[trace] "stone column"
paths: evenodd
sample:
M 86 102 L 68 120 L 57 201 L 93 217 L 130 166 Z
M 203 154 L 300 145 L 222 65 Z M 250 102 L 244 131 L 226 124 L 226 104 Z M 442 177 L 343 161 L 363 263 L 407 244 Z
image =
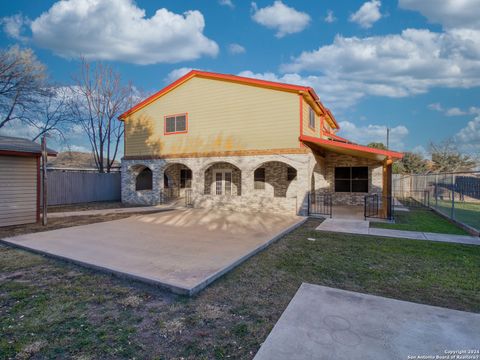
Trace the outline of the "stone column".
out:
M 302 164 L 297 166 L 297 214 L 304 216 L 308 215 L 308 191 L 310 190 L 311 180 L 311 173 L 310 169 L 311 165 L 311 159 Z
M 152 181 L 152 196 L 151 198 L 152 204 L 158 204 L 162 202 L 161 194 L 163 193 L 164 185 L 164 173 L 165 165 L 164 161 L 162 161 L 151 165 L 152 169 L 153 176 Z

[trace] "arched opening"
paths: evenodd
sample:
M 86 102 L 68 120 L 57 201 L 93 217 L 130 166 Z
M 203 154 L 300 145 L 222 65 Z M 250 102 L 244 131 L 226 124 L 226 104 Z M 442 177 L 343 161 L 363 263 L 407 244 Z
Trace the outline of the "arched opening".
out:
M 135 187 L 136 191 L 151 190 L 152 190 L 153 186 L 153 176 L 152 172 L 150 168 L 144 166 L 138 173 L 136 176 L 135 183 Z
M 278 161 L 270 161 L 262 164 L 255 169 L 253 174 L 254 182 L 254 189 L 263 196 L 280 197 L 287 197 L 289 192 L 293 194 L 295 191 L 291 185 L 296 182 L 297 176 L 297 170 L 293 167 L 285 163 Z
M 191 169 L 187 166 L 183 164 L 179 163 L 171 163 L 173 164 L 168 164 L 164 170 L 164 175 L 163 180 L 164 186 L 164 190 L 166 194 L 169 198 L 174 198 L 183 197 L 186 189 L 191 189 L 192 187 L 193 174 Z
M 226 162 L 219 162 L 211 165 L 205 170 L 204 175 L 205 180 L 204 191 L 204 195 L 227 196 L 241 196 L 241 170 L 234 165 Z

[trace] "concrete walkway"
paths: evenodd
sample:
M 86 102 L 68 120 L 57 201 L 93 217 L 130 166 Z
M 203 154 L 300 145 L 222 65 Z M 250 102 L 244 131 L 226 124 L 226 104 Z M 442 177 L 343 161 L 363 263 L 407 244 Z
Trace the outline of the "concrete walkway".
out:
M 436 355 L 443 356 L 447 355 L 446 351 L 478 350 L 480 342 L 480 314 L 459 311 L 364 294 L 304 283 L 299 289 L 254 358 L 256 360 L 308 360 L 312 359 L 333 360 L 362 359 L 377 360 L 436 359 Z M 437 357 L 437 359 L 461 359 L 458 357 Z
M 462 235 L 433 233 L 425 232 L 407 231 L 387 229 L 377 228 L 371 228 L 369 221 L 362 220 L 334 219 L 327 219 L 320 224 L 315 230 L 323 231 L 345 233 L 364 235 L 370 235 L 387 237 L 434 241 L 456 243 L 476 245 L 480 245 L 480 237 Z
M 153 206 L 132 207 L 116 208 L 111 208 L 92 210 L 83 210 L 64 212 L 48 212 L 48 218 L 56 218 L 76 216 L 85 216 L 100 215 L 115 214 L 134 213 L 138 213 L 159 211 L 170 210 L 177 207 L 170 205 L 157 205 Z

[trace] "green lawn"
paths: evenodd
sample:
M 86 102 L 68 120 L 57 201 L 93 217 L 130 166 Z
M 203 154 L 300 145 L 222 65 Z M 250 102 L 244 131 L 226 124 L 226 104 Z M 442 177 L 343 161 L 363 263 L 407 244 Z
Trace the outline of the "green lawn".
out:
M 455 218 L 456 220 L 480 230 L 480 203 L 474 203 L 455 201 Z M 451 214 L 451 201 L 438 200 L 437 206 L 434 200 L 431 205 L 440 211 L 448 216 L 452 215 Z
M 437 214 L 433 211 L 424 209 L 419 210 L 415 209 L 411 209 L 407 212 L 403 211 L 395 211 L 395 223 L 370 222 L 370 227 L 401 230 L 427 232 L 453 234 L 468 235 L 464 230 Z
M 302 282 L 306 282 L 461 310 L 480 312 L 480 246 L 317 232 L 318 220 L 309 220 L 306 224 L 284 237 L 264 251 L 214 283 L 193 299 L 173 295 L 150 286 L 124 280 L 0 245 L 0 358 L 29 358 L 120 359 L 118 358 L 185 359 L 251 359 L 284 310 Z

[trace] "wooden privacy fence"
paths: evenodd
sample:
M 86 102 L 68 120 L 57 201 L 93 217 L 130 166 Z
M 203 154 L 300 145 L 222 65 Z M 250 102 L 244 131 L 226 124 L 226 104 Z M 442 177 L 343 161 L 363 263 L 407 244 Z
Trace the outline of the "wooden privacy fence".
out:
M 47 177 L 48 205 L 60 205 L 101 201 L 119 201 L 121 198 L 121 176 L 120 172 L 110 173 L 100 173 L 89 171 L 53 170 L 49 169 Z

